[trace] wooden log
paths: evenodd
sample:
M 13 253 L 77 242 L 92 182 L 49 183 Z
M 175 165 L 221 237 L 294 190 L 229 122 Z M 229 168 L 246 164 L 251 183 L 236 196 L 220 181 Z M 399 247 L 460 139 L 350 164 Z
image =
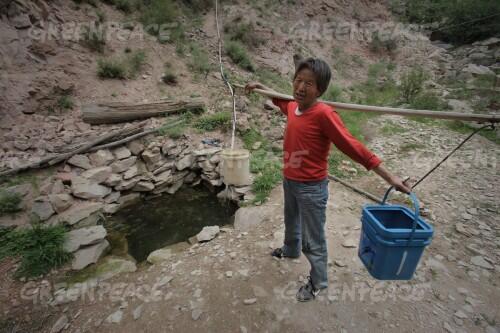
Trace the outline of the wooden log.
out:
M 166 124 L 158 128 L 151 129 L 147 130 L 141 132 L 124 138 L 117 141 L 97 146 L 92 147 L 88 152 L 93 152 L 102 149 L 107 149 L 122 145 L 131 141 L 147 135 L 149 134 L 153 134 L 161 130 L 162 129 L 167 129 L 180 125 L 185 122 L 182 120 L 178 120 L 171 123 Z
M 90 142 L 70 152 L 65 153 L 47 157 L 37 162 L 20 166 L 20 167 L 15 168 L 0 172 L 0 177 L 8 176 L 19 173 L 19 172 L 31 169 L 37 169 L 57 164 L 68 159 L 77 154 L 86 152 L 92 147 L 107 141 L 113 138 L 124 134 L 125 133 L 135 133 L 135 130 L 142 128 L 144 124 L 134 126 L 130 126 L 124 129 L 114 131 L 101 136 Z
M 417 110 L 398 108 L 371 106 L 336 102 L 326 101 L 321 102 L 334 107 L 339 110 L 369 112 L 381 114 L 388 114 L 404 116 L 418 116 L 432 118 L 453 120 L 472 121 L 482 123 L 500 123 L 500 115 L 492 114 L 485 114 L 465 113 L 440 111 L 424 110 Z M 289 100 L 294 100 L 293 96 L 283 94 L 268 90 L 254 89 L 253 91 L 268 97 L 275 98 L 279 98 Z M 244 86 L 240 85 L 234 85 L 239 88 L 244 89 Z
M 180 113 L 188 111 L 198 112 L 206 107 L 202 98 L 188 98 L 188 99 L 172 101 L 173 100 L 162 100 L 157 102 L 136 104 L 118 103 L 101 103 L 82 106 L 82 120 L 90 124 L 100 124 L 124 122 L 168 114 Z

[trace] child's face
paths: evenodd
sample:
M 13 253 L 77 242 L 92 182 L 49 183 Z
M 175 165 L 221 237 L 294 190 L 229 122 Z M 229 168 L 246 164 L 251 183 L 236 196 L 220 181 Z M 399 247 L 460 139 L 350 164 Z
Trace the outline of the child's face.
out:
M 311 70 L 307 68 L 302 68 L 297 74 L 293 82 L 293 96 L 295 100 L 298 104 L 301 109 L 305 109 L 311 106 L 316 100 L 320 95 L 317 85 L 315 75 Z

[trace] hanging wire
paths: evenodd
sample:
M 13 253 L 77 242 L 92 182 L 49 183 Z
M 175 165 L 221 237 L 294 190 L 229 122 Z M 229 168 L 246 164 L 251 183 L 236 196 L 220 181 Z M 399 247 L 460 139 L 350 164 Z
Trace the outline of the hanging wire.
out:
M 236 126 L 236 104 L 235 93 L 234 89 L 230 83 L 225 76 L 224 71 L 222 60 L 222 41 L 220 33 L 218 15 L 218 0 L 215 0 L 215 17 L 217 30 L 218 42 L 218 47 L 219 63 L 221 76 L 223 80 L 227 86 L 230 92 L 232 99 L 232 106 L 233 110 L 232 115 L 232 123 L 231 144 L 231 149 L 234 149 L 235 134 Z

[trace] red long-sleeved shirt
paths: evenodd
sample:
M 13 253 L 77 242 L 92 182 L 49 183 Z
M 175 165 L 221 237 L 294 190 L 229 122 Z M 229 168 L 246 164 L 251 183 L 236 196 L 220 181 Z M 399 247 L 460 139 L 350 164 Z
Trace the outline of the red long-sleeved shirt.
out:
M 295 112 L 299 105 L 294 101 L 278 99 L 272 99 L 273 103 L 287 116 L 287 124 L 284 139 L 284 176 L 289 179 L 299 181 L 313 181 L 325 179 L 328 174 L 328 156 L 332 142 L 345 154 L 355 161 L 364 166 L 368 171 L 381 164 L 381 160 L 354 137 L 346 128 L 338 114 L 329 105 L 319 102 L 299 116 Z

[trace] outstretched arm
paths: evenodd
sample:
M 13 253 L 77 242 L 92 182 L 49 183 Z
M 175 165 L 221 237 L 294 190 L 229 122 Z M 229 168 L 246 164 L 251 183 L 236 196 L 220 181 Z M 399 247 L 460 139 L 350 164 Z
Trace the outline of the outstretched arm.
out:
M 411 188 L 398 177 L 393 175 L 381 165 L 381 161 L 374 153 L 369 150 L 350 133 L 344 125 L 337 113 L 332 111 L 324 114 L 324 118 L 321 123 L 324 132 L 337 147 L 345 154 L 355 161 L 363 165 L 368 170 L 372 170 L 380 176 L 397 190 L 406 193 L 411 192 Z
M 409 193 L 411 192 L 411 188 L 407 183 L 408 179 L 407 181 L 403 181 L 398 177 L 392 174 L 380 164 L 372 170 L 376 173 L 391 185 L 397 190 L 405 193 Z

